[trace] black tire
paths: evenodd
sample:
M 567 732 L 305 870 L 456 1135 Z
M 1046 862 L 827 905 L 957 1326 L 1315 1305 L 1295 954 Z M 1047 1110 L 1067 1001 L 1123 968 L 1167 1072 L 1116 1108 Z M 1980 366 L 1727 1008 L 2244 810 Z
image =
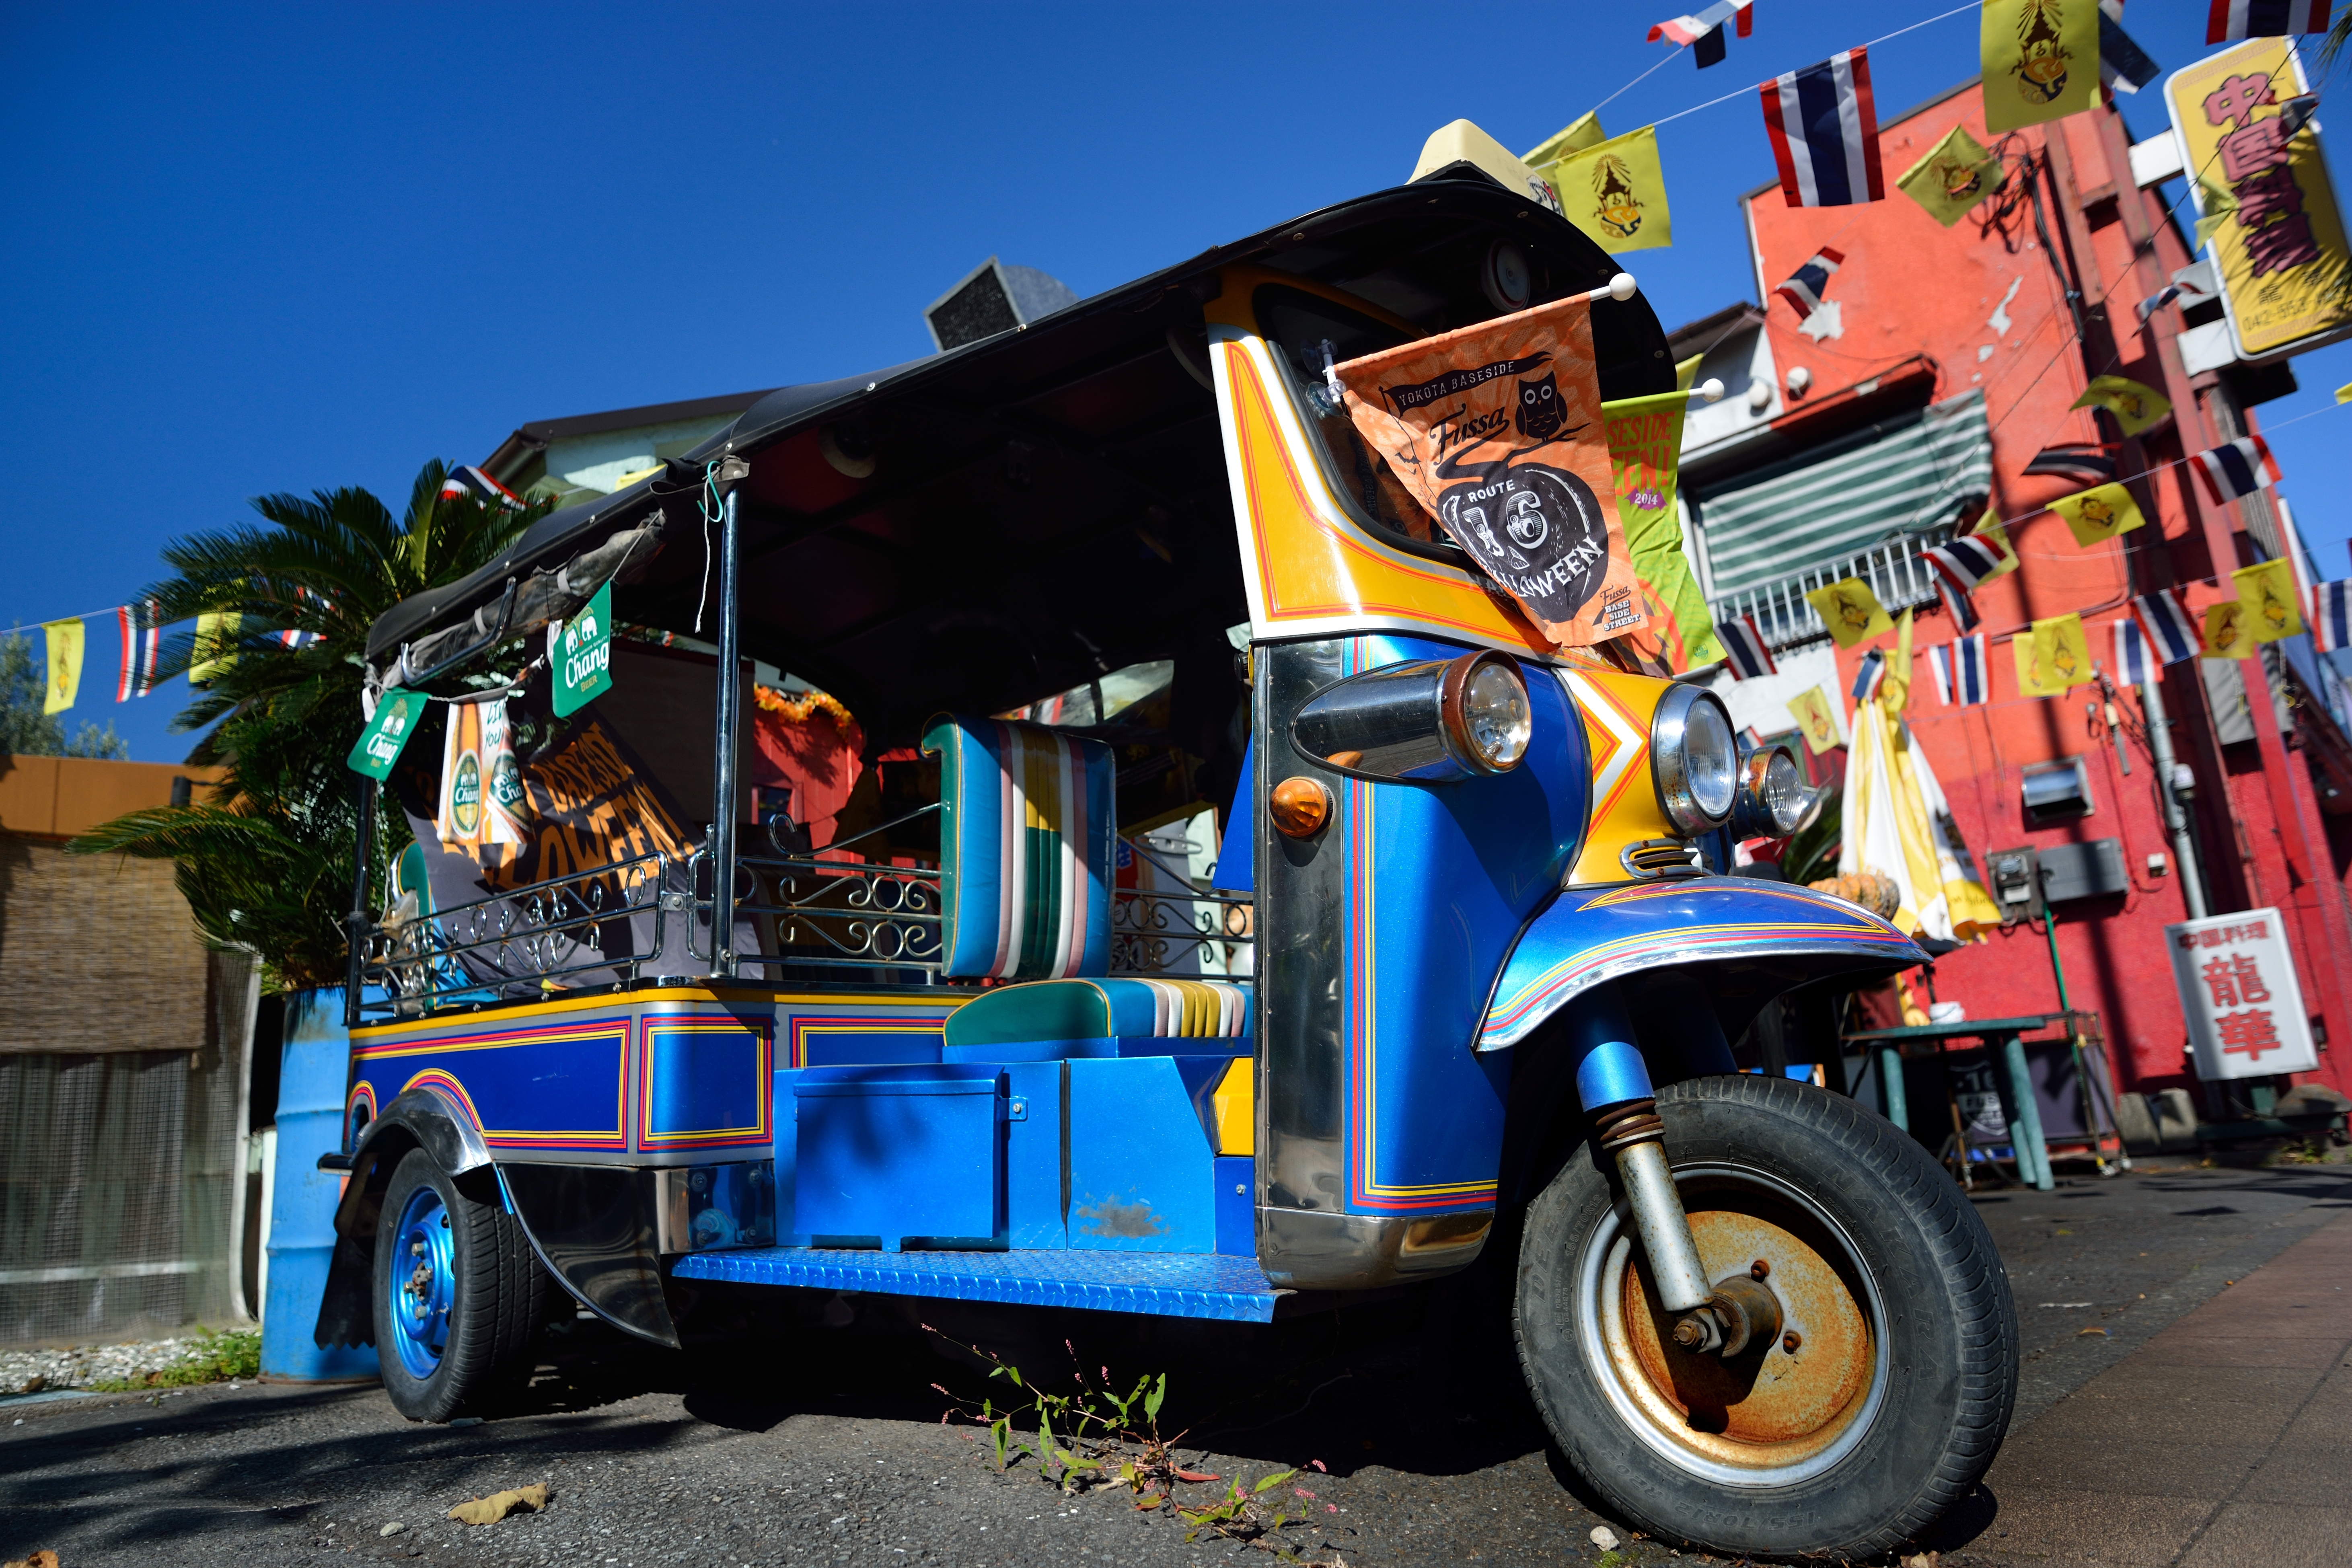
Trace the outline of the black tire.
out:
M 1669 1158 L 1710 1279 L 1749 1270 L 1748 1250 L 1779 1255 L 1765 1277 L 1798 1338 L 1730 1361 L 1675 1349 L 1615 1178 L 1589 1141 L 1573 1152 L 1527 1212 L 1513 1319 L 1524 1372 L 1554 1440 L 1612 1508 L 1651 1534 L 1732 1554 L 1876 1553 L 1912 1539 L 1969 1492 L 1998 1452 L 2015 1401 L 2018 1334 L 2012 1295 L 1989 1232 L 1944 1170 L 1911 1138 L 1847 1100 L 1789 1080 L 1736 1074 L 1689 1080 L 1659 1092 Z
M 386 1189 L 377 1228 L 371 1296 L 382 1380 L 395 1409 L 412 1421 L 436 1422 L 494 1411 L 531 1372 L 536 1336 L 546 1312 L 551 1286 L 518 1220 L 498 1203 L 467 1194 L 479 1179 L 460 1184 L 419 1147 L 402 1157 Z M 404 1236 L 404 1218 L 414 1214 L 423 1229 L 439 1233 L 429 1241 Z M 405 1308 L 412 1314 L 405 1323 L 394 1315 Z

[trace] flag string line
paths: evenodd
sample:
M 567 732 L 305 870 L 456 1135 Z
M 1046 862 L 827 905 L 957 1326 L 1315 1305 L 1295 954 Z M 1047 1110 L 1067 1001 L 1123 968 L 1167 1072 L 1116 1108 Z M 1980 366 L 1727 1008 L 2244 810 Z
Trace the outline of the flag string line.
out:
M 1687 43 L 1679 46 L 1649 68 L 1593 106 L 1588 113 L 1597 116 L 1599 110 L 1605 107 L 1677 58 L 1691 47 Z
M 1864 49 L 1880 45 L 1908 33 L 1956 16 L 1979 11 L 1979 5 L 1972 3 L 1927 17 L 1853 47 Z M 1650 129 L 1732 100 L 1759 92 L 1764 84 L 1759 82 L 1652 121 Z

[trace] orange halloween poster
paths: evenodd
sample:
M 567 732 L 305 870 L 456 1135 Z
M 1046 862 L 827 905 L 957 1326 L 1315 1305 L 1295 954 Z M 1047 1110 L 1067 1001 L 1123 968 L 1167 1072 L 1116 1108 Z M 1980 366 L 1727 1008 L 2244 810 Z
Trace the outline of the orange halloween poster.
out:
M 1545 636 L 1561 647 L 1591 646 L 1650 624 L 1614 501 L 1614 484 L 1591 345 L 1590 302 L 1578 296 L 1334 366 L 1358 431 L 1453 540 L 1511 595 Z

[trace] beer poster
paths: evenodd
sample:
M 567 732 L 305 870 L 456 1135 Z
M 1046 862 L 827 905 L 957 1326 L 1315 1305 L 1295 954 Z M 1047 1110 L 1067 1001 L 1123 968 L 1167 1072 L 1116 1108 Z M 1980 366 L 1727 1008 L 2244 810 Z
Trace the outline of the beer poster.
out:
M 1614 484 L 1591 345 L 1590 302 L 1577 296 L 1339 364 L 1334 370 L 1356 428 L 1451 539 L 1509 595 L 1544 636 L 1561 647 L 1588 647 L 1649 626 L 1641 589 L 1614 501 Z
M 505 700 L 450 704 L 436 831 L 442 842 L 491 864 L 507 859 L 528 840 L 528 805 L 512 746 Z

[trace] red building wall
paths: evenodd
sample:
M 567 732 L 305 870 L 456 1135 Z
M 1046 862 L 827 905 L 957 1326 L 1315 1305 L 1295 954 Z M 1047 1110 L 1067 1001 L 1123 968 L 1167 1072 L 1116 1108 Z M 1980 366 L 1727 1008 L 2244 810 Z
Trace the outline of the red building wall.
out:
M 2175 344 L 2179 310 L 2160 309 L 2143 328 L 2133 308 L 2193 259 L 2154 193 L 2133 187 L 2121 119 L 2104 109 L 2000 140 L 2011 165 L 2030 156 L 2041 202 L 1984 203 L 1947 231 L 1892 184 L 1957 122 L 1991 147 L 1975 83 L 1881 131 L 1889 198 L 1860 207 L 1790 208 L 1775 185 L 1745 200 L 1775 365 L 1810 369 L 1812 384 L 1779 424 L 1793 427 L 1852 404 L 1877 380 L 1924 356 L 1933 366 L 1936 401 L 1983 387 L 1994 448 L 1994 506 L 2011 525 L 2021 568 L 1979 590 L 1975 603 L 1991 638 L 1991 701 L 1979 707 L 1941 707 L 1924 667 L 1917 671 L 1909 717 L 1980 869 L 1990 848 L 2120 838 L 2132 885 L 2127 895 L 2062 906 L 2057 942 L 2072 1003 L 2099 1012 L 2119 1079 L 2140 1089 L 2189 1083 L 2185 1031 L 2161 927 L 2188 914 L 2146 747 L 2130 742 L 2131 774 L 2123 774 L 2090 685 L 2060 698 L 2021 698 L 2008 638 L 2037 617 L 2079 611 L 2102 668 L 2114 673 L 2112 625 L 2135 594 L 2179 584 L 2193 608 L 2233 594 L 2227 572 L 2252 559 L 2236 508 L 2208 505 L 2178 459 L 2222 439 L 2206 404 L 2215 378 L 2186 376 Z M 2305 760 L 2282 743 L 2259 659 L 2242 662 L 2259 737 L 2225 749 L 2217 742 L 2196 660 L 2168 668 L 2162 683 L 2178 752 L 2197 773 L 2197 823 L 2215 912 L 2273 905 L 2285 910 L 2306 1005 L 2327 1040 L 2315 1079 L 2352 1091 L 2352 923 Z M 2021 475 L 2037 450 L 2056 442 L 2116 439 L 2107 417 L 2069 406 L 2097 371 L 2126 375 L 2169 396 L 2176 419 L 2123 448 L 2121 472 L 2153 471 L 2131 484 L 2149 526 L 2091 549 L 2078 549 L 2060 518 L 2034 509 L 2082 488 L 2081 481 Z M 1936 991 L 1981 1018 L 2055 1009 L 2059 995 L 2043 935 L 2021 924 L 1938 963 Z M 2058 827 L 2032 828 L 2022 819 L 2021 769 L 2075 754 L 2088 759 L 2095 813 Z M 1769 291 L 1825 245 L 1844 254 L 1828 294 L 1841 305 L 1843 334 L 1822 342 L 1801 333 L 1794 310 Z M 1918 612 L 1916 650 L 1958 635 L 1941 605 Z M 2125 721 L 2144 727 L 2137 691 L 2120 689 Z M 1868 643 L 1840 655 L 1841 681 L 1849 680 Z M 2078 339 L 2068 287 L 2079 289 L 2085 329 Z M 2171 874 L 2150 876 L 2149 854 L 2164 854 Z

